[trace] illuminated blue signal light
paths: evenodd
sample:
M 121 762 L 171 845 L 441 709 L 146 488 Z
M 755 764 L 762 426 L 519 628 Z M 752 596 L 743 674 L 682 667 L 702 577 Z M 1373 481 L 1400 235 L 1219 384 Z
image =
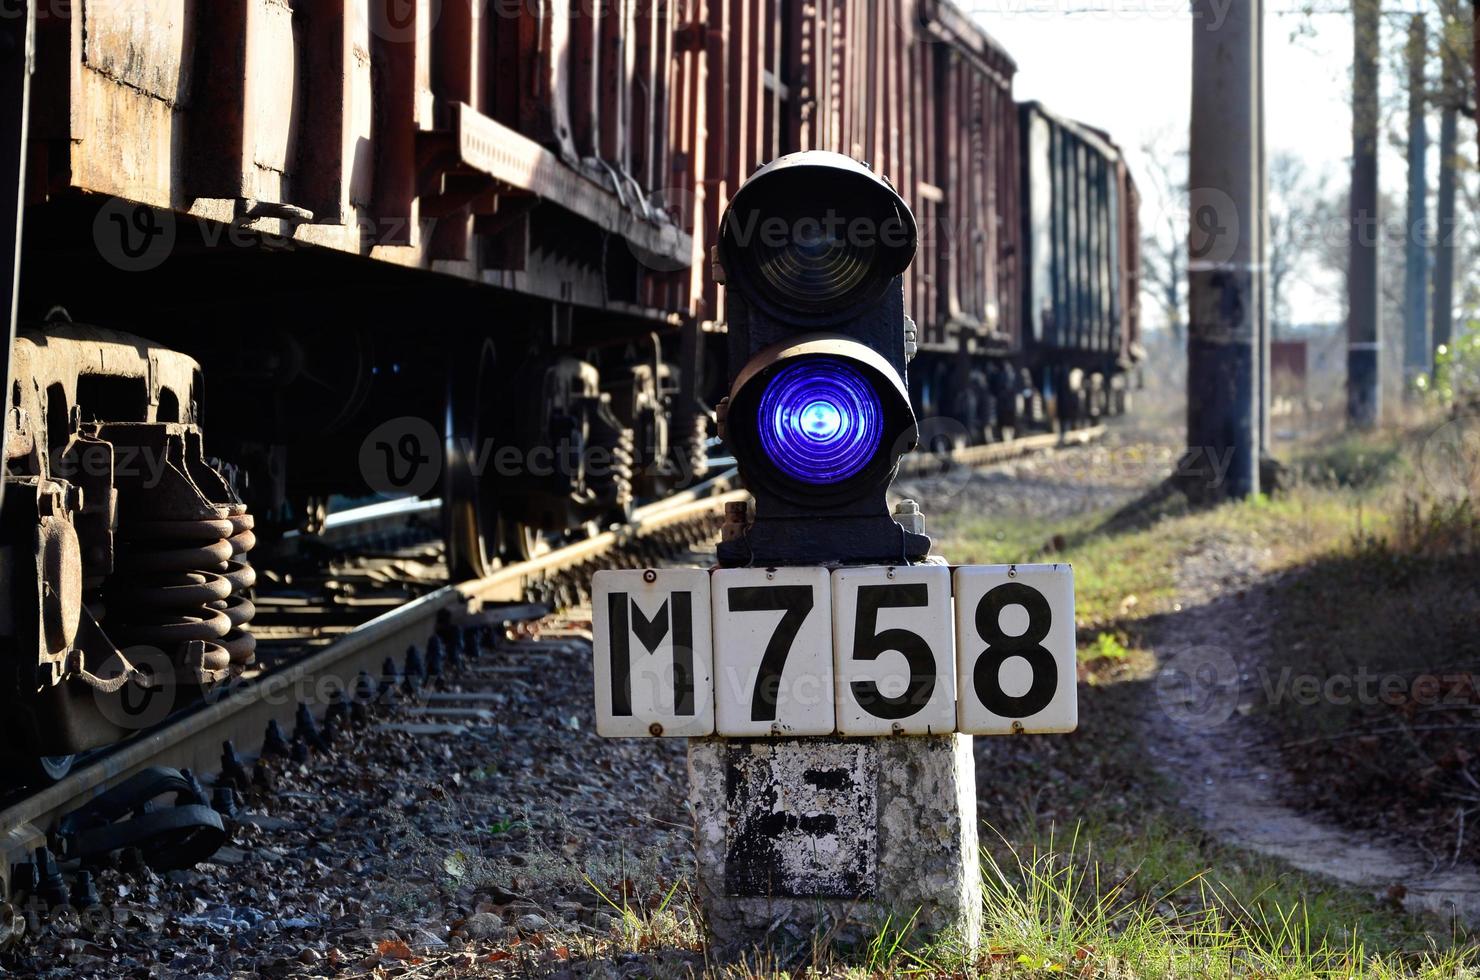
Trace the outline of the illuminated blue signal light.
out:
M 761 447 L 766 457 L 782 474 L 804 483 L 822 486 L 843 482 L 863 470 L 878 452 L 883 436 L 883 408 L 878 392 L 864 374 L 843 360 L 828 358 L 811 358 L 781 369 L 769 380 L 759 402 L 758 423 Z

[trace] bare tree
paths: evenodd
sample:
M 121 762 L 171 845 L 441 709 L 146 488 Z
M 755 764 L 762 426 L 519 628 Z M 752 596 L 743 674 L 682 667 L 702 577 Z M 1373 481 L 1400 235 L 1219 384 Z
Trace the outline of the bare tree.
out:
M 1287 152 L 1278 152 L 1271 157 L 1268 169 L 1269 221 L 1270 234 L 1267 258 L 1271 314 L 1271 339 L 1277 339 L 1288 330 L 1291 320 L 1288 294 L 1292 276 L 1298 276 L 1312 257 L 1312 237 L 1319 233 L 1313 207 L 1319 205 L 1304 163 L 1298 156 Z
M 1163 315 L 1177 347 L 1184 343 L 1186 326 L 1187 252 L 1188 232 L 1186 215 L 1187 193 L 1187 150 L 1185 138 L 1179 141 L 1168 131 L 1155 137 L 1140 148 L 1147 164 L 1145 172 L 1139 176 L 1147 183 L 1143 196 L 1158 212 L 1143 226 L 1142 249 L 1142 292 Z
M 1269 208 L 1270 240 L 1266 259 L 1269 278 L 1272 340 L 1287 335 L 1296 322 L 1291 308 L 1293 288 L 1300 283 L 1312 288 L 1323 280 L 1337 279 L 1337 291 L 1345 302 L 1346 224 L 1346 188 L 1333 189 L 1330 180 L 1312 173 L 1302 157 L 1285 151 L 1272 154 L 1269 165 Z

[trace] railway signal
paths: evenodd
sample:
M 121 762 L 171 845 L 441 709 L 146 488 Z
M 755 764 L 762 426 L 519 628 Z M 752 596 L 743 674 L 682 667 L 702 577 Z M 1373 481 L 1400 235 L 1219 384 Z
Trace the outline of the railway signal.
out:
M 930 539 L 893 521 L 885 497 L 902 455 L 914 448 L 919 432 L 907 389 L 907 365 L 912 352 L 904 306 L 903 275 L 917 251 L 916 219 L 895 189 L 863 164 L 836 153 L 813 151 L 785 156 L 757 171 L 738 191 L 725 213 L 716 250 L 716 277 L 728 287 L 729 396 L 723 406 L 721 434 L 736 456 L 742 476 L 755 500 L 754 521 L 721 550 L 722 565 L 808 563 L 821 554 L 838 561 L 908 561 L 926 556 Z
M 737 193 L 723 219 L 715 274 L 728 284 L 730 384 L 722 428 L 756 508 L 733 513 L 714 568 L 600 571 L 593 580 L 597 729 L 606 736 L 690 736 L 691 799 L 698 827 L 700 888 L 710 928 L 718 940 L 752 939 L 754 923 L 785 919 L 824 930 L 908 912 L 926 933 L 954 929 L 971 944 L 979 927 L 974 768 L 970 735 L 1071 731 L 1077 721 L 1072 570 L 1067 565 L 959 567 L 932 556 L 917 506 L 890 513 L 886 496 L 901 457 L 918 441 L 906 374 L 911 352 L 902 278 L 916 251 L 915 219 L 894 189 L 865 166 L 838 154 L 811 152 L 782 158 L 758 171 Z

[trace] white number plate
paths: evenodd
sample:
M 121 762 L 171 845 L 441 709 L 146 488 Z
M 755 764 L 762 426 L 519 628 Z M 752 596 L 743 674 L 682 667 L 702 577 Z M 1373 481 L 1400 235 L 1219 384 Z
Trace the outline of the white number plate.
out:
M 1066 564 L 994 567 L 966 566 L 955 570 L 956 630 L 958 643 L 959 731 L 974 734 L 1057 733 L 1073 731 L 1077 724 L 1077 660 L 1072 567 Z
M 599 571 L 593 578 L 593 633 L 596 638 L 594 663 L 597 733 L 607 737 L 652 736 L 702 736 L 714 734 L 714 720 L 709 571 L 701 569 Z
M 894 568 L 848 568 L 835 571 L 832 577 L 837 695 L 837 732 L 844 735 L 930 734 L 954 731 L 956 722 L 956 682 L 950 569 L 943 565 Z
M 606 736 L 917 735 L 958 731 L 975 734 L 1069 732 L 1077 725 L 1074 591 L 1069 564 L 949 567 L 941 565 L 829 569 L 818 567 L 598 572 L 593 581 L 597 731 Z
M 835 731 L 832 662 L 832 635 L 829 572 L 826 568 L 803 567 L 770 569 L 722 569 L 712 575 L 716 692 L 716 732 L 723 736 L 794 735 L 824 735 Z

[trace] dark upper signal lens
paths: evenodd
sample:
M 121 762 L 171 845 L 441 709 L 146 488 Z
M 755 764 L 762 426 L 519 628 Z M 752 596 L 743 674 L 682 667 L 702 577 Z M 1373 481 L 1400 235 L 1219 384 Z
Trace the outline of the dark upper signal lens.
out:
M 817 219 L 804 218 L 796 220 L 788 241 L 779 245 L 761 244 L 754 254 L 754 260 L 762 278 L 769 287 L 775 300 L 798 309 L 809 310 L 820 309 L 847 302 L 868 278 L 874 265 L 877 250 L 875 246 L 849 241 L 847 225 L 835 220 L 826 225 Z

